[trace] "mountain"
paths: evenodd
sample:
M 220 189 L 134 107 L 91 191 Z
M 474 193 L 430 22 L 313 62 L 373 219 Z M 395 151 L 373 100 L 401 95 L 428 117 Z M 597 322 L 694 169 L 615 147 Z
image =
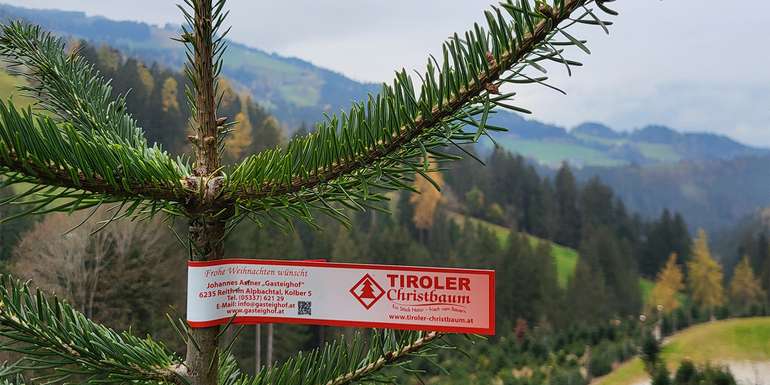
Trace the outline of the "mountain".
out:
M 255 100 L 265 107 L 291 130 L 297 127 L 301 122 L 312 123 L 322 119 L 324 112 L 336 112 L 341 108 L 349 106 L 352 100 L 361 99 L 371 92 L 376 92 L 379 88 L 374 84 L 357 82 L 335 72 L 315 66 L 307 61 L 285 57 L 231 42 L 225 56 L 223 74 L 240 88 L 251 93 Z M 62 36 L 86 40 L 92 43 L 108 45 L 121 51 L 125 55 L 138 58 L 148 63 L 156 62 L 171 69 L 180 69 L 185 61 L 184 46 L 170 39 L 178 35 L 179 27 L 170 25 L 161 28 L 144 23 L 125 21 L 115 21 L 100 17 L 88 16 L 82 12 L 51 10 L 35 10 L 0 4 L 0 21 L 21 19 L 33 23 Z
M 681 133 L 664 126 L 652 125 L 629 132 L 620 132 L 600 123 L 585 123 L 571 129 L 526 119 L 517 114 L 501 111 L 490 116 L 489 124 L 508 128 L 508 132 L 493 135 L 497 144 L 534 161 L 546 175 L 566 159 L 584 177 L 598 176 L 615 190 L 631 209 L 649 217 L 657 216 L 664 207 L 682 212 L 692 226 L 713 229 L 732 224 L 759 208 L 770 206 L 770 178 L 770 150 L 743 145 L 724 136 L 705 133 Z M 321 118 L 323 112 L 336 111 L 376 90 L 375 84 L 360 83 L 302 60 L 285 57 L 231 42 L 223 72 L 239 91 L 247 92 L 291 131 L 303 122 L 312 123 Z M 185 59 L 183 47 L 170 39 L 177 33 L 178 26 L 159 27 L 137 22 L 114 21 L 101 17 L 90 17 L 81 12 L 27 9 L 0 4 L 0 20 L 21 19 L 38 24 L 63 36 L 86 40 L 97 45 L 107 45 L 147 63 L 155 62 L 175 70 L 180 69 Z M 11 94 L 13 79 L 0 72 L 0 95 Z M 491 152 L 493 142 L 487 141 L 479 146 L 479 152 Z
M 746 217 L 770 205 L 770 155 L 740 157 L 732 159 L 687 160 L 671 163 L 665 163 L 643 166 L 635 165 L 611 168 L 603 167 L 588 167 L 576 171 L 576 176 L 580 179 L 586 180 L 595 176 L 610 186 L 630 210 L 646 217 L 657 217 L 665 207 L 680 212 L 686 219 L 692 230 L 702 227 L 708 230 L 719 230 L 735 225 Z
M 557 126 L 526 119 L 516 114 L 502 112 L 496 114 L 489 120 L 491 124 L 508 128 L 509 132 L 498 134 L 494 137 L 496 143 L 509 150 L 520 154 L 544 166 L 556 167 L 563 161 L 567 161 L 577 168 L 595 166 L 610 167 L 677 162 L 683 160 L 732 159 L 740 157 L 770 155 L 770 150 L 747 146 L 722 135 L 707 133 L 680 133 L 668 127 L 659 125 L 651 125 L 629 132 L 619 132 L 603 124 L 590 122 L 579 125 L 570 130 Z M 482 152 L 488 152 L 492 147 L 492 141 L 487 141 L 482 144 Z
M 639 165 L 695 159 L 732 159 L 740 156 L 770 154 L 768 150 L 749 147 L 720 135 L 695 133 L 680 133 L 663 126 L 650 126 L 628 133 L 621 133 L 599 123 L 585 123 L 569 131 L 561 127 L 525 119 L 518 115 L 506 112 L 500 112 L 490 117 L 490 124 L 506 127 L 511 131 L 495 136 L 496 142 L 512 152 L 516 152 L 543 165 L 555 167 L 565 160 L 578 167 Z M 311 124 L 321 119 L 324 112 L 336 112 L 349 105 L 351 101 L 363 99 L 367 94 L 377 92 L 378 85 L 357 82 L 335 72 L 321 68 L 301 59 L 285 57 L 231 42 L 225 57 L 223 73 L 236 87 L 251 94 L 254 99 L 282 122 L 290 132 L 303 122 Z M 93 44 L 106 44 L 121 51 L 124 55 L 137 58 L 147 63 L 157 63 L 173 69 L 180 69 L 185 61 L 184 47 L 170 39 L 178 35 L 179 27 L 172 25 L 158 27 L 139 22 L 115 21 L 78 12 L 53 10 L 34 10 L 0 4 L 0 20 L 21 19 L 37 24 L 60 35 L 89 41 Z M 488 151 L 493 147 L 490 141 L 480 151 Z

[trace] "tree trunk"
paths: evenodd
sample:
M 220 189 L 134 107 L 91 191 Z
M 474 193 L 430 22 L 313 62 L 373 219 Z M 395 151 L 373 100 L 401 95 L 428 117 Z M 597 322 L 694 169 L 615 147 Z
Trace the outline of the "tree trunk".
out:
M 218 337 L 220 327 L 196 328 L 191 330 L 191 337 L 198 343 L 187 342 L 187 354 L 185 364 L 187 368 L 187 375 L 190 385 L 216 385 L 218 370 Z M 221 259 L 224 254 L 224 248 L 223 239 L 225 231 L 225 223 L 221 220 L 209 221 L 199 218 L 193 220 L 190 226 L 190 238 L 193 244 L 192 260 L 212 260 Z
M 192 250 L 190 260 L 205 261 L 222 259 L 224 255 L 224 239 L 227 220 L 232 214 L 233 208 L 231 203 L 220 200 L 219 193 L 223 187 L 220 166 L 219 141 L 215 95 L 216 74 L 214 67 L 214 42 L 213 7 L 212 0 L 195 0 L 190 3 L 194 9 L 194 25 L 190 33 L 185 39 L 194 51 L 193 63 L 189 66 L 195 89 L 195 120 L 197 135 L 192 141 L 196 151 L 194 177 L 187 181 L 189 188 L 200 192 L 199 196 L 187 203 L 187 208 L 192 214 L 189 229 L 189 234 Z M 190 385 L 216 385 L 219 367 L 218 356 L 218 341 L 219 327 L 191 329 L 191 337 L 198 343 L 188 342 L 185 366 L 188 381 Z
M 261 356 L 261 332 L 262 332 L 261 328 L 261 324 L 257 324 L 255 327 L 256 334 L 255 337 L 255 375 L 259 373 L 262 367 Z

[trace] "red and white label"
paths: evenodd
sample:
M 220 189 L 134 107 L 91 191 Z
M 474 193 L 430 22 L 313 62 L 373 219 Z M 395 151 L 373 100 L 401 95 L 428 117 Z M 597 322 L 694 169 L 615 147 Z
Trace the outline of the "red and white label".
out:
M 290 323 L 350 327 L 365 327 L 484 334 L 494 335 L 494 271 L 442 268 L 334 263 L 318 261 L 292 261 L 230 259 L 204 262 L 188 261 L 188 288 L 187 311 L 188 323 L 193 327 L 208 327 L 228 323 L 232 317 L 235 324 Z

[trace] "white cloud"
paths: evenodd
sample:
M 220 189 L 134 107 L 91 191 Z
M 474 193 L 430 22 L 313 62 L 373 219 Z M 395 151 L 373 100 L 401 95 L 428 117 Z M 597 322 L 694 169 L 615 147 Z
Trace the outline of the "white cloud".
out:
M 623 0 L 613 3 L 621 13 L 609 38 L 598 29 L 585 31 L 581 36 L 588 37 L 594 55 L 588 57 L 578 54 L 586 65 L 569 79 L 554 65 L 554 81 L 569 92 L 567 97 L 539 88 L 524 89 L 522 102 L 536 113 L 535 118 L 568 126 L 588 120 L 599 120 L 624 129 L 659 123 L 687 130 L 710 130 L 731 135 L 748 143 L 770 145 L 769 105 L 770 81 L 770 56 L 763 51 L 770 45 L 770 34 L 766 33 L 770 3 L 763 0 L 746 0 L 737 5 L 715 0 Z M 232 37 L 236 41 L 283 54 L 297 56 L 361 80 L 388 81 L 394 69 L 422 67 L 428 52 L 436 52 L 441 41 L 452 32 L 464 30 L 481 18 L 481 10 L 491 2 L 487 0 L 392 0 L 387 2 L 372 0 L 312 0 L 276 1 L 230 0 Z M 141 20 L 157 24 L 181 21 L 173 0 L 4 0 L 9 3 L 22 6 L 81 10 L 115 19 Z

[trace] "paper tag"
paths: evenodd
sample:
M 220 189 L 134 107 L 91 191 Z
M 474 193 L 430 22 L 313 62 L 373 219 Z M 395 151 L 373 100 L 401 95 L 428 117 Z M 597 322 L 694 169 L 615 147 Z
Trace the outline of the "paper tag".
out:
M 191 327 L 208 327 L 232 322 L 238 324 L 277 323 L 290 323 L 350 327 L 365 327 L 483 334 L 494 335 L 494 271 L 444 268 L 334 263 L 318 261 L 292 261 L 230 259 L 204 262 L 188 261 L 188 284 L 187 317 Z

